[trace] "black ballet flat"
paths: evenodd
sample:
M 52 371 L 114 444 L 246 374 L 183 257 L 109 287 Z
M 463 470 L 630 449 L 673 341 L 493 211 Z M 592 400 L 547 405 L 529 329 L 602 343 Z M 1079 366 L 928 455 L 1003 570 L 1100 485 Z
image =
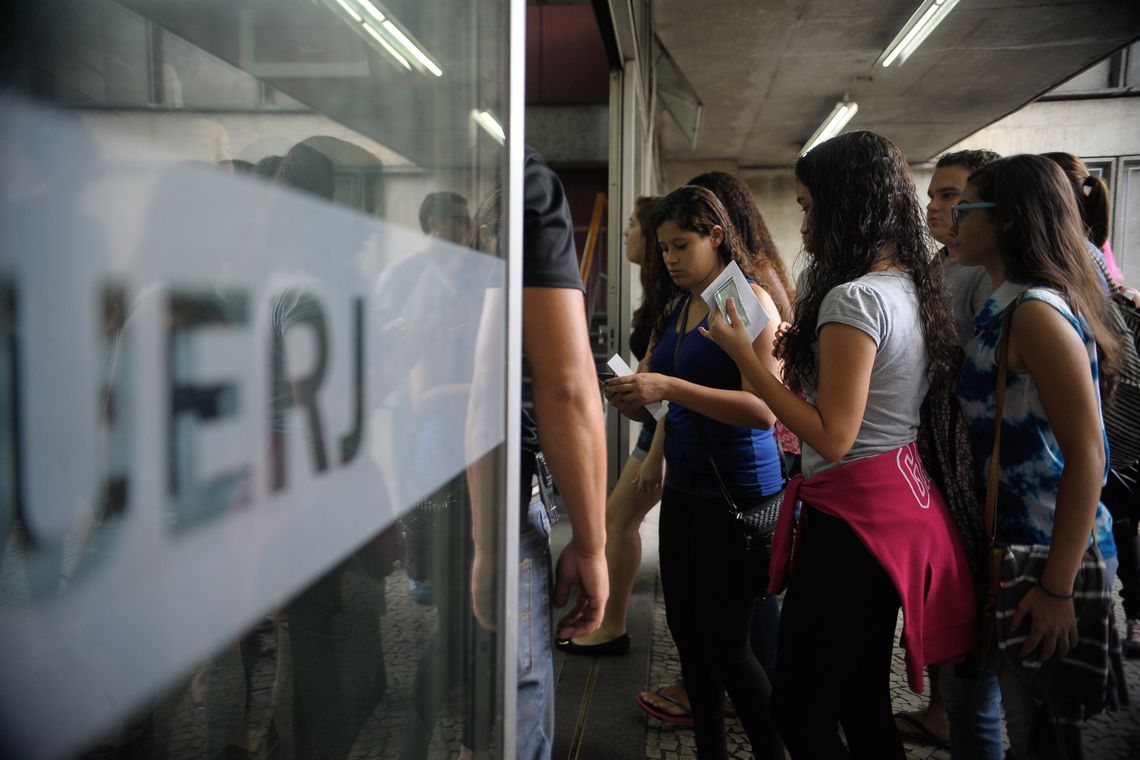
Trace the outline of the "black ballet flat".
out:
M 631 636 L 627 633 L 618 637 L 599 644 L 589 645 L 579 645 L 570 640 L 556 639 L 555 646 L 559 651 L 569 654 L 593 656 L 618 656 L 628 654 L 631 644 Z

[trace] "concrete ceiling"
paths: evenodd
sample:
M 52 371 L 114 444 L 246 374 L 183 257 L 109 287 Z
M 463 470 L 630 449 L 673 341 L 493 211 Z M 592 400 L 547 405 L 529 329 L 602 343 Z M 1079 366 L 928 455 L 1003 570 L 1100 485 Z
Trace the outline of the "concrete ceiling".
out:
M 959 140 L 1024 105 L 1140 35 L 1140 3 L 1135 0 L 962 0 L 903 66 L 875 67 L 874 62 L 920 3 L 915 0 L 653 0 L 656 32 L 705 104 L 697 147 L 692 149 L 670 117 L 663 113 L 660 134 L 664 161 L 728 162 L 743 168 L 786 166 L 846 92 L 860 107 L 847 129 L 870 129 L 892 138 L 912 161 L 925 161 Z

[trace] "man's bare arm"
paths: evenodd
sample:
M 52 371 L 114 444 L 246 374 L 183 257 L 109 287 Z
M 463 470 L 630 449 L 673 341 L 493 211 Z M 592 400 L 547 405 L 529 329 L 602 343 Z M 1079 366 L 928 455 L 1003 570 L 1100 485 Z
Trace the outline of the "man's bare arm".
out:
M 558 635 L 563 638 L 582 635 L 598 627 L 608 595 L 608 578 L 604 556 L 606 475 L 604 422 L 585 319 L 583 294 L 576 289 L 527 287 L 523 291 L 523 349 L 533 380 L 535 413 L 542 448 L 562 497 L 573 529 L 573 537 L 557 563 L 555 603 L 559 607 L 566 603 L 572 585 L 581 586 L 576 604 L 558 625 Z

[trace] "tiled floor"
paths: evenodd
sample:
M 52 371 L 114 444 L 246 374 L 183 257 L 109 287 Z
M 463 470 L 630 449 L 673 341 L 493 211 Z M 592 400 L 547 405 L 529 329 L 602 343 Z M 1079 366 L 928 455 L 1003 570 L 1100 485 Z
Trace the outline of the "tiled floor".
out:
M 1085 737 L 1086 757 L 1098 760 L 1135 760 L 1140 757 L 1140 660 L 1127 660 L 1126 671 L 1136 704 L 1125 710 L 1099 716 L 1085 723 Z M 665 622 L 659 579 L 656 585 L 653 612 L 653 632 L 648 683 L 655 686 L 670 683 L 678 677 L 680 670 L 677 654 Z M 646 718 L 646 758 L 653 760 L 683 760 L 696 757 L 692 730 L 668 725 L 651 718 Z M 924 706 L 926 697 L 913 693 L 906 684 L 903 650 L 896 649 L 891 676 L 892 696 L 896 710 L 917 710 Z M 730 758 L 752 758 L 750 747 L 738 722 L 729 723 L 728 746 Z M 916 744 L 907 744 L 907 756 L 914 759 L 949 760 L 949 751 Z M 649 532 L 655 532 L 655 526 L 648 525 Z

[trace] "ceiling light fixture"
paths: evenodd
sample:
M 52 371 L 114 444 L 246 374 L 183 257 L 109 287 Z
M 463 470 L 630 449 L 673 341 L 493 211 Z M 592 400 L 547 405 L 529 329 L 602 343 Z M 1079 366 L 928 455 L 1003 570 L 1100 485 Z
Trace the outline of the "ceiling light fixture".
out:
M 415 44 L 408 36 L 389 19 L 383 20 L 383 26 L 396 41 L 416 59 L 419 63 L 436 77 L 440 77 L 443 72 L 420 47 Z
M 858 111 L 858 104 L 852 101 L 845 100 L 837 103 L 828 117 L 817 129 L 801 149 L 800 154 L 805 154 L 821 143 L 839 134 Z
M 359 23 L 363 21 L 362 17 L 357 13 L 355 9 L 350 6 L 343 0 L 335 0 L 338 5 L 352 18 Z
M 369 0 L 357 0 L 358 5 L 378 22 L 384 22 L 386 18 L 384 14 Z
M 430 73 L 436 77 L 442 77 L 443 71 L 431 56 L 418 43 L 410 33 L 375 0 L 324 0 L 325 4 L 334 8 L 338 7 L 355 23 L 349 24 L 371 44 L 378 45 L 380 49 L 406 70 L 414 69 Z M 360 11 L 371 18 L 366 18 Z
M 875 63 L 887 68 L 895 63 L 902 64 L 922 43 L 929 35 L 944 19 L 957 4 L 959 0 L 924 0 Z
M 387 41 L 371 23 L 364 22 L 363 26 L 366 32 L 376 40 L 383 48 L 388 53 L 400 64 L 407 70 L 411 70 L 411 64 Z
M 488 110 L 473 110 L 471 114 L 472 119 L 497 141 L 502 145 L 505 141 L 505 133 L 502 126 L 493 116 Z

